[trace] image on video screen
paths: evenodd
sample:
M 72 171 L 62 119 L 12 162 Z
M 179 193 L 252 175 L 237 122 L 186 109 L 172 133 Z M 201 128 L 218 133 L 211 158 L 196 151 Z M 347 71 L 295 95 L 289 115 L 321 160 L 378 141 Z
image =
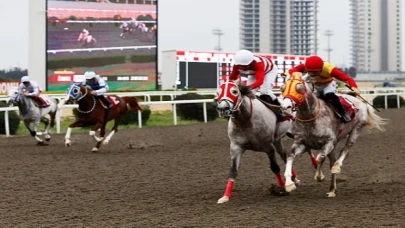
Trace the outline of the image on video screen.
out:
M 157 32 L 157 11 L 156 0 L 47 0 L 47 90 L 54 91 L 61 91 L 66 89 L 70 83 L 84 80 L 83 74 L 88 70 L 92 70 L 107 80 L 111 91 L 156 90 Z

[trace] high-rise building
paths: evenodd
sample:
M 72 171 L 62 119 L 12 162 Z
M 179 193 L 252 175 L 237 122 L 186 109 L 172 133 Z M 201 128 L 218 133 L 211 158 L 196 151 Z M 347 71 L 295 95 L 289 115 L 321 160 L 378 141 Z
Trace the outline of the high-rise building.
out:
M 311 55 L 317 53 L 318 43 L 317 37 L 318 25 L 317 15 L 318 11 L 318 0 L 240 0 L 240 48 L 250 50 L 254 52 L 299 55 Z
M 351 32 L 351 49 L 352 65 L 360 72 L 397 72 L 401 70 L 401 0 L 350 0 Z

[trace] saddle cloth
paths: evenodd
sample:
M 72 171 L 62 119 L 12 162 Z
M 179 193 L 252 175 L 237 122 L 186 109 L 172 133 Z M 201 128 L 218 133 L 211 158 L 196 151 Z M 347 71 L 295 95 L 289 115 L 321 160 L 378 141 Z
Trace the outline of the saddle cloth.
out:
M 111 108 L 113 108 L 117 107 L 120 102 L 115 96 L 106 96 L 106 99 L 110 102 L 111 106 Z
M 32 97 L 33 101 L 35 102 L 36 106 L 40 108 L 44 108 L 49 107 L 51 103 L 50 100 L 41 96 L 35 96 L 37 97 Z

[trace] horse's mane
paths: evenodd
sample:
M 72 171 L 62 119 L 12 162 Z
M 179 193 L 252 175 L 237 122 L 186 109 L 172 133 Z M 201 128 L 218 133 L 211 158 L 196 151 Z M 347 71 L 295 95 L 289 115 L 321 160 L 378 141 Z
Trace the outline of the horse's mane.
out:
M 240 92 L 242 96 L 246 96 L 250 98 L 255 98 L 255 96 L 252 92 L 252 91 L 249 86 L 239 85 L 238 87 Z

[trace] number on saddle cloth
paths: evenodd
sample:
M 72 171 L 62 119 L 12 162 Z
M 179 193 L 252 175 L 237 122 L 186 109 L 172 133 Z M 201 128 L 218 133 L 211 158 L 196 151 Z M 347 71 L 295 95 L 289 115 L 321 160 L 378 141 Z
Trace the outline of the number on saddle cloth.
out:
M 111 107 L 114 107 L 120 103 L 119 99 L 117 97 L 113 96 L 105 96 L 105 99 L 110 103 Z

